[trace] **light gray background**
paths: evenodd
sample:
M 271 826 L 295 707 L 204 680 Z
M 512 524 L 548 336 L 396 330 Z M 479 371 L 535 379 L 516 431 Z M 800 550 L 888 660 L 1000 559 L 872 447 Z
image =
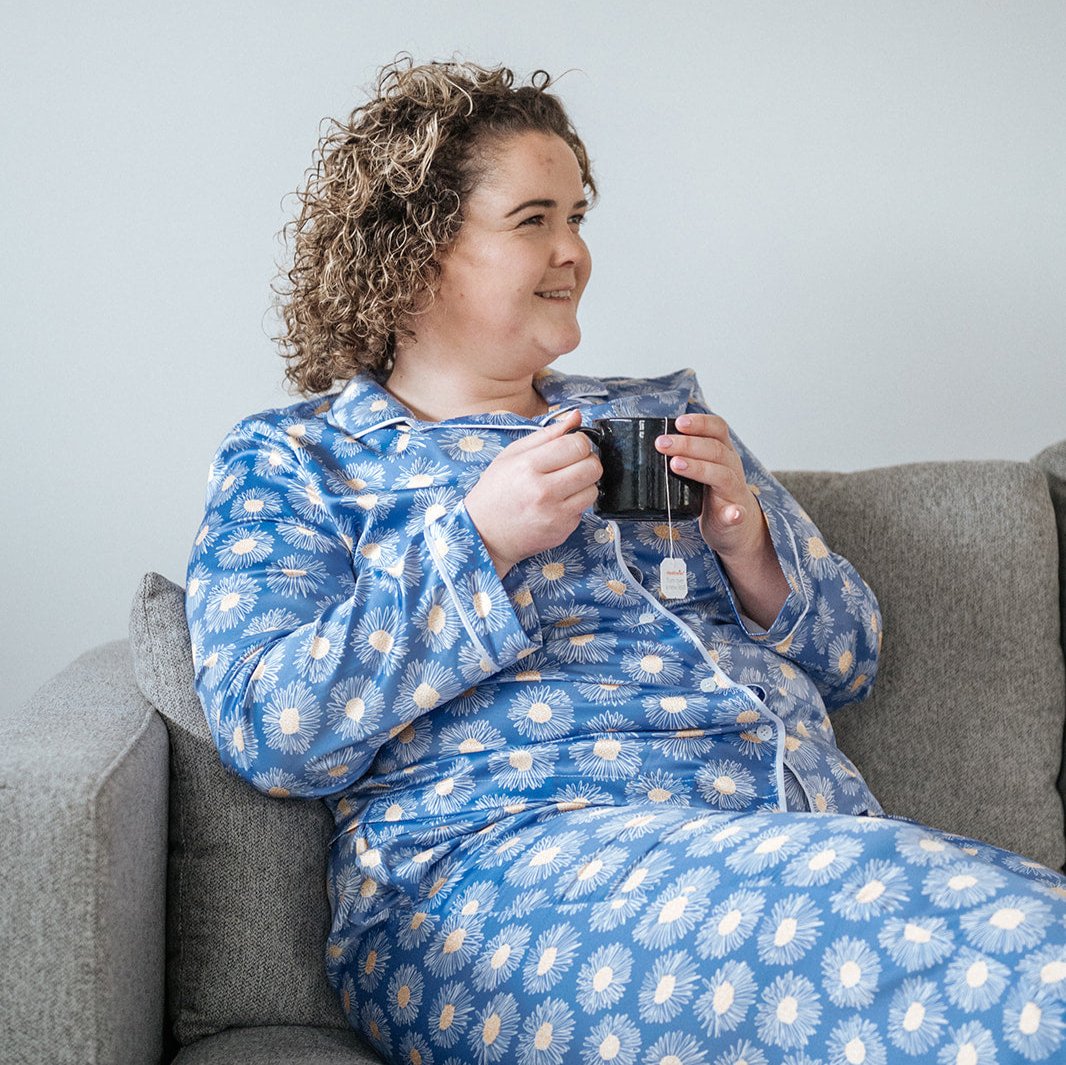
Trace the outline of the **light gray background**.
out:
M 1051 2 L 604 3 L 381 3 L 292 0 L 241 4 L 5 4 L 0 25 L 0 199 L 7 215 L 1 260 L 3 391 L 3 698 L 19 702 L 83 649 L 125 635 L 129 601 L 143 572 L 154 569 L 180 583 L 202 511 L 207 464 L 229 426 L 248 413 L 298 400 L 283 389 L 269 287 L 285 254 L 279 237 L 327 116 L 347 116 L 381 65 L 406 49 L 419 61 L 453 57 L 565 75 L 557 86 L 590 150 L 603 198 L 585 228 L 595 268 L 582 305 L 583 344 L 554 364 L 563 371 L 650 376 L 693 365 L 711 405 L 771 469 L 852 469 L 934 459 L 1026 458 L 1066 435 L 1066 4 Z

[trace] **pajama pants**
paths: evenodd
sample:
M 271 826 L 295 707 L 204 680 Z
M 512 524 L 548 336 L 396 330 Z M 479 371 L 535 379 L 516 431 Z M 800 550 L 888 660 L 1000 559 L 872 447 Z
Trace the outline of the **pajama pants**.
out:
M 327 972 L 352 1025 L 391 1063 L 561 1065 L 870 1065 L 901 1062 L 977 1065 L 1066 1060 L 1066 876 L 1007 851 L 901 818 L 789 812 L 717 812 L 636 804 L 617 807 L 529 811 L 465 839 L 426 868 L 424 848 L 389 871 L 406 886 L 386 888 L 386 897 L 360 890 L 356 856 L 330 881 L 336 919 L 327 954 Z

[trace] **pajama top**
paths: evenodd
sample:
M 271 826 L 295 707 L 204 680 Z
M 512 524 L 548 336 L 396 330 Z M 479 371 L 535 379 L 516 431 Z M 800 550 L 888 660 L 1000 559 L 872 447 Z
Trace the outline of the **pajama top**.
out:
M 847 560 L 832 551 L 801 506 L 730 430 L 791 590 L 768 631 L 745 617 L 719 558 L 703 541 L 696 518 L 667 523 L 599 518 L 590 507 L 564 543 L 517 563 L 501 580 L 464 505 L 464 497 L 502 448 L 577 406 L 585 426 L 600 418 L 710 413 L 692 368 L 655 378 L 589 377 L 544 370 L 533 379 L 550 410 L 533 420 L 504 411 L 422 422 L 373 379 L 359 374 L 340 392 L 244 418 L 225 437 L 211 466 L 204 517 L 188 563 L 187 604 L 197 687 L 224 764 L 267 794 L 324 798 L 341 833 L 360 833 L 382 887 L 396 887 L 395 867 L 412 850 L 412 832 L 433 828 L 441 846 L 528 808 L 548 804 L 656 804 L 717 810 L 797 810 L 880 814 L 881 808 L 855 767 L 835 744 L 830 711 L 867 698 L 876 677 L 882 622 L 875 594 Z M 687 596 L 665 600 L 659 592 L 659 564 L 670 552 L 685 559 L 689 575 Z
M 644 379 L 539 373 L 533 383 L 551 409 L 533 420 L 502 411 L 422 422 L 372 379 L 359 374 L 340 391 L 241 419 L 225 437 L 211 466 L 203 519 L 188 564 L 186 599 L 197 689 L 224 765 L 266 794 L 324 799 L 336 819 L 326 883 L 332 914 L 325 969 L 349 1020 L 390 1063 L 558 1065 L 882 1065 L 897 1061 L 982 1065 L 1062 1059 L 1066 1026 L 1066 878 L 1020 856 L 887 815 L 834 741 L 830 713 L 871 694 L 883 633 L 876 596 L 846 559 L 833 552 L 803 509 L 731 431 L 749 485 L 763 511 L 790 593 L 767 631 L 745 617 L 721 563 L 691 519 L 669 523 L 601 519 L 589 508 L 563 543 L 521 561 L 500 580 L 463 498 L 505 446 L 577 406 L 586 426 L 598 418 L 709 413 L 693 370 Z M 688 564 L 688 595 L 672 600 L 659 593 L 659 562 L 672 552 Z

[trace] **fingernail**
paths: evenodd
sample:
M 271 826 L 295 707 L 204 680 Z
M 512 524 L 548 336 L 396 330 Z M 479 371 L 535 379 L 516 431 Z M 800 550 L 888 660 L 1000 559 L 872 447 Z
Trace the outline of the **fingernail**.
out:
M 683 428 L 687 428 L 691 423 L 691 419 L 687 416 L 682 416 L 677 418 L 675 423 L 678 427 Z
M 675 457 L 672 462 L 673 467 L 676 469 L 686 469 L 688 465 L 684 459 L 680 457 Z
M 668 436 L 659 436 L 655 442 L 657 446 L 665 448 L 671 446 L 672 442 L 671 438 Z

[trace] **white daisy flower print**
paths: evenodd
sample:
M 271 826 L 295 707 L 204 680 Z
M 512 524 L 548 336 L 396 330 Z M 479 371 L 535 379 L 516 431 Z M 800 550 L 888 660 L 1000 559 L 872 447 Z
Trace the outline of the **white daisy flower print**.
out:
M 643 1065 L 704 1065 L 708 1065 L 707 1053 L 700 1045 L 696 1038 L 690 1034 L 670 1032 L 658 1039 L 649 1049 L 643 1060 Z
M 621 997 L 630 981 L 632 973 L 632 952 L 620 943 L 613 943 L 599 948 L 593 952 L 579 970 L 576 979 L 578 1004 L 588 1013 L 594 1013 L 614 1005 Z
M 624 681 L 612 676 L 594 673 L 588 680 L 577 680 L 576 687 L 581 696 L 592 703 L 611 706 L 629 704 L 640 692 L 639 685 Z
M 217 632 L 230 630 L 241 624 L 255 608 L 259 594 L 259 585 L 246 575 L 236 574 L 217 578 L 209 591 L 204 609 L 204 623 L 208 632 Z
M 937 1056 L 938 1065 L 958 1065 L 963 1062 L 967 1065 L 1000 1065 L 996 1044 L 991 1032 L 978 1021 L 970 1021 L 949 1032 L 947 1042 L 939 1048 Z
M 572 966 L 582 941 L 570 923 L 553 925 L 538 937 L 534 946 L 527 956 L 523 968 L 523 988 L 527 994 L 539 994 L 551 990 Z
M 827 1041 L 829 1065 L 851 1065 L 855 1062 L 860 1062 L 864 1065 L 886 1065 L 887 1058 L 885 1045 L 875 1025 L 867 1019 L 856 1016 L 840 1022 L 834 1027 Z
M 892 997 L 888 1017 L 888 1038 L 891 1043 L 909 1055 L 914 1056 L 926 1053 L 940 1041 L 944 1029 L 948 1022 L 946 1008 L 936 989 L 936 985 L 930 980 L 914 977 L 903 981 Z
M 579 854 L 583 838 L 578 831 L 544 835 L 527 851 L 520 855 L 505 872 L 506 882 L 522 887 L 529 887 L 555 876 L 563 869 L 570 865 Z
M 575 741 L 570 746 L 570 751 L 582 775 L 597 781 L 607 781 L 633 777 L 641 767 L 641 744 L 625 732 L 610 731 Z M 619 725 L 626 724 L 620 720 Z M 593 722 L 589 728 L 595 727 Z
M 789 972 L 778 977 L 762 991 L 760 1003 L 756 1010 L 755 1021 L 760 1038 L 766 1042 L 785 1049 L 800 1047 L 806 1045 L 820 1021 L 822 1011 L 819 996 L 812 983 L 805 976 Z
M 424 789 L 421 797 L 424 808 L 433 815 L 452 814 L 465 808 L 476 788 L 476 784 L 473 769 L 469 763 L 457 759 L 450 764 L 445 775 Z
M 660 696 L 654 695 L 646 696 L 643 701 L 644 710 L 652 724 L 659 729 L 677 730 L 694 728 L 706 722 L 708 715 L 708 700 L 703 696 L 696 696 L 686 693 L 665 693 Z
M 999 1001 L 1012 975 L 1011 970 L 993 957 L 963 946 L 951 960 L 944 978 L 944 989 L 950 1002 L 968 1013 L 974 1013 L 987 1008 Z
M 522 562 L 527 581 L 534 596 L 549 599 L 574 598 L 579 582 L 584 578 L 586 569 L 581 553 L 576 548 L 558 547 L 537 554 Z
M 741 1039 L 715 1058 L 714 1065 L 772 1065 L 764 1051 L 747 1039 Z
M 672 807 L 684 807 L 690 804 L 689 789 L 682 777 L 660 770 L 656 770 L 651 773 L 642 774 L 625 786 L 625 794 L 628 801 L 635 804 L 651 804 Z
M 313 690 L 298 680 L 275 691 L 268 701 L 262 716 L 262 729 L 267 746 L 288 755 L 306 753 L 320 729 L 321 710 Z
M 474 965 L 472 978 L 474 986 L 479 990 L 486 991 L 494 990 L 511 976 L 518 967 L 523 957 L 532 933 L 527 925 L 508 925 L 489 940 Z
M 667 952 L 656 958 L 650 970 L 645 973 L 638 997 L 640 1018 L 647 1024 L 663 1024 L 672 1020 L 689 1007 L 699 986 L 697 965 L 685 951 Z
M 326 705 L 326 716 L 329 728 L 338 735 L 350 741 L 362 740 L 378 731 L 384 710 L 384 697 L 375 684 L 367 678 L 349 677 L 337 683 L 330 689 Z
M 508 1058 L 508 1049 L 518 1029 L 519 1015 L 514 996 L 508 993 L 494 995 L 476 1014 L 467 1033 L 467 1044 L 473 1054 L 472 1060 L 479 1065 L 490 1065 Z
M 558 747 L 550 742 L 522 747 L 517 747 L 495 751 L 489 756 L 488 767 L 499 788 L 523 790 L 540 788 L 551 774 L 558 759 Z
M 698 522 L 690 520 L 675 521 L 671 523 L 638 521 L 634 522 L 636 539 L 642 547 L 650 549 L 657 561 L 672 554 L 687 559 L 706 550 L 706 545 L 698 529 Z
M 787 884 L 801 887 L 822 886 L 840 877 L 851 867 L 862 852 L 861 844 L 856 840 L 842 836 L 831 836 L 798 854 L 787 863 L 782 873 L 782 879 Z
M 1019 895 L 1006 895 L 962 915 L 960 924 L 969 941 L 978 949 L 998 953 L 1010 953 L 1034 948 L 1045 938 L 1046 930 L 1052 918 L 1050 907 L 1037 899 Z
M 720 759 L 711 762 L 699 769 L 695 776 L 696 788 L 701 797 L 711 805 L 724 810 L 738 810 L 749 806 L 756 794 L 755 776 L 740 762 L 732 759 Z
M 761 873 L 786 861 L 804 848 L 811 834 L 811 829 L 797 825 L 787 829 L 772 823 L 770 827 L 739 843 L 725 859 L 727 866 L 736 872 L 747 875 Z
M 423 959 L 426 970 L 435 977 L 450 978 L 463 969 L 477 956 L 483 941 L 483 918 L 474 914 L 452 913 L 446 916 L 434 933 L 424 954 Z
M 581 1065 L 600 1065 L 604 1062 L 610 1062 L 614 1065 L 635 1065 L 641 1046 L 640 1032 L 635 1023 L 623 1013 L 606 1017 L 591 1029 L 582 1044 Z
M 573 705 L 569 696 L 561 689 L 542 685 L 522 690 L 509 704 L 508 717 L 519 733 L 530 740 L 541 741 L 560 738 L 570 732 L 573 722 Z
M 954 949 L 954 935 L 943 918 L 924 915 L 915 915 L 906 919 L 895 917 L 887 919 L 878 934 L 878 941 L 895 962 L 908 972 L 913 972 L 931 967 L 950 955 Z
M 516 1045 L 516 1058 L 519 1065 L 564 1065 L 573 1037 L 575 1028 L 573 1012 L 564 1000 L 548 997 L 539 1002 L 524 1019 L 522 1030 Z
M 697 951 L 702 958 L 722 958 L 738 949 L 752 934 L 764 909 L 766 898 L 762 892 L 742 887 L 714 906 L 697 934 L 696 943 Z
M 398 944 L 405 949 L 412 949 L 421 947 L 427 942 L 439 922 L 439 916 L 431 913 L 426 909 L 421 907 L 413 909 L 400 925 L 398 936 Z
M 899 868 L 884 860 L 875 859 L 866 863 L 862 868 L 851 873 L 839 890 L 831 896 L 831 909 L 851 921 L 867 921 L 897 911 L 909 900 L 905 876 Z
M 363 1004 L 359 1012 L 359 1029 L 371 1044 L 380 1052 L 385 1055 L 390 1055 L 392 1048 L 392 1035 L 390 1023 L 384 1010 L 374 1002 L 370 1001 Z
M 259 751 L 259 741 L 253 729 L 245 727 L 245 722 L 238 716 L 220 718 L 215 731 L 217 740 L 232 764 L 246 770 L 256 761 Z
M 957 862 L 963 857 L 952 843 L 931 831 L 909 827 L 903 831 L 897 833 L 895 839 L 896 849 L 901 858 L 909 864 L 934 866 L 950 862 Z
M 1018 966 L 1018 971 L 1023 974 L 1034 988 L 1047 992 L 1058 1001 L 1066 1003 L 1066 945 L 1052 944 L 1041 948 L 1022 960 Z
M 878 989 L 882 966 L 877 954 L 862 940 L 847 935 L 833 942 L 823 955 L 821 965 L 824 989 L 828 998 L 836 1005 L 842 1008 L 864 1009 L 872 1003 Z
M 710 893 L 719 881 L 719 875 L 713 868 L 696 868 L 681 874 L 659 895 L 638 922 L 633 933 L 634 939 L 649 949 L 659 950 L 672 945 L 685 936 L 702 920 L 707 909 Z
M 399 966 L 388 982 L 386 1003 L 390 1016 L 395 1023 L 409 1025 L 417 1020 L 421 1005 L 424 981 L 416 966 L 409 964 L 404 964 Z
M 393 953 L 387 936 L 379 931 L 372 934 L 363 942 L 358 951 L 354 971 L 359 988 L 366 993 L 375 992 L 388 968 Z
M 1045 991 L 1028 986 L 1017 986 L 1010 991 L 1004 1006 L 1003 1019 L 1004 1034 L 1008 1044 L 1030 1061 L 1046 1060 L 1062 1048 L 1066 1025 L 1063 1018 L 1063 1005 L 1052 995 Z
M 725 963 L 708 978 L 704 977 L 703 982 L 706 988 L 697 1000 L 695 1007 L 696 1015 L 710 1038 L 717 1039 L 726 1033 L 733 1031 L 745 1020 L 756 997 L 756 984 L 750 967 L 744 961 L 730 961 Z
M 559 897 L 569 902 L 578 900 L 594 893 L 598 893 L 602 887 L 613 879 L 628 857 L 628 852 L 621 847 L 609 846 L 596 851 L 580 864 L 566 871 L 560 876 L 556 886 Z
M 621 668 L 631 680 L 642 685 L 649 684 L 680 685 L 683 675 L 680 661 L 676 653 L 664 645 L 647 641 L 636 641 L 634 646 L 623 651 L 620 663 Z
M 805 895 L 795 895 L 778 900 L 764 919 L 757 940 L 759 959 L 768 964 L 792 964 L 804 956 L 818 938 L 819 930 L 823 925 L 818 907 Z
M 396 609 L 391 607 L 374 609 L 360 617 L 351 637 L 351 647 L 363 665 L 373 673 L 390 674 L 403 664 L 408 652 L 407 638 L 404 634 L 404 625 Z
M 997 893 L 1006 883 L 1005 878 L 991 866 L 972 861 L 940 863 L 925 876 L 921 891 L 939 908 L 959 910 L 976 905 Z

